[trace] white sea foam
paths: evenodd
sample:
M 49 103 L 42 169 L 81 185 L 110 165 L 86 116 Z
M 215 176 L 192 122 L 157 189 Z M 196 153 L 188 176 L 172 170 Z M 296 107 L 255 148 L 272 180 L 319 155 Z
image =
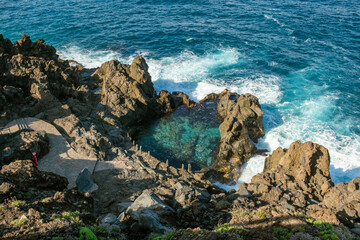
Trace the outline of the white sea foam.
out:
M 197 84 L 205 82 L 211 85 L 217 86 L 210 77 L 212 73 L 216 72 L 217 69 L 240 63 L 245 60 L 237 50 L 237 49 L 228 48 L 219 50 L 218 52 L 205 54 L 200 56 L 190 51 L 184 51 L 179 55 L 175 57 L 165 57 L 158 60 L 152 59 L 146 59 L 149 66 L 149 71 L 152 77 L 152 79 L 157 90 L 164 89 L 171 91 L 182 91 L 199 100 L 202 95 L 194 92 L 197 87 Z
M 269 75 L 259 74 L 257 75 L 253 75 L 245 78 L 241 78 L 234 81 L 234 83 L 239 89 L 240 93 L 249 93 L 254 95 L 259 98 L 260 103 L 264 104 L 276 104 L 280 102 L 282 97 L 282 92 L 280 88 L 280 78 L 273 75 Z
M 360 175 L 360 136 L 353 133 L 348 136 L 342 135 L 335 131 L 334 126 L 327 124 L 323 117 L 329 115 L 335 104 L 336 96 L 330 94 L 317 97 L 311 100 L 304 101 L 299 107 L 299 114 L 287 113 L 287 109 L 282 110 L 283 119 L 284 123 L 268 131 L 263 139 L 259 143 L 258 148 L 266 148 L 271 152 L 275 150 L 278 146 L 288 148 L 291 143 L 297 140 L 301 140 L 302 142 L 311 141 L 325 146 L 329 151 L 331 160 L 330 165 L 330 171 L 333 181 L 337 183 L 344 181 L 348 181 Z M 237 182 L 249 182 L 252 176 L 262 171 L 261 165 L 263 166 L 264 160 L 261 156 L 257 156 L 250 159 L 244 167 L 243 173 Z M 286 102 L 282 107 L 287 106 Z M 338 123 L 342 125 L 347 123 Z
M 74 45 L 68 46 L 61 48 L 58 52 L 60 58 L 67 60 L 74 60 L 81 64 L 82 65 L 87 68 L 94 68 L 98 67 L 103 63 L 110 60 L 114 59 L 118 59 L 118 61 L 121 57 L 121 56 L 118 52 L 107 50 L 102 51 L 98 50 L 96 51 L 83 49 L 77 46 Z
M 284 25 L 280 23 L 277 19 L 270 15 L 264 14 L 264 17 L 267 19 L 272 20 L 278 24 L 282 26 Z

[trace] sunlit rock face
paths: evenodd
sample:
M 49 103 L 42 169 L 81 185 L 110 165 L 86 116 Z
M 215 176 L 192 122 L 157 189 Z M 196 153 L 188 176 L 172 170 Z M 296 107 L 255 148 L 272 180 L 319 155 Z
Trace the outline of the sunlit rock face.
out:
M 150 125 L 141 128 L 136 137 L 137 143 L 142 146 L 143 151 L 150 151 L 152 155 L 163 161 L 169 160 L 169 164 L 176 167 L 181 167 L 182 163 L 187 167 L 189 162 L 193 170 L 197 170 L 210 165 L 216 156 L 218 150 L 217 145 L 220 138 L 219 125 L 221 122 L 216 112 L 217 101 L 207 101 L 199 104 L 195 107 L 189 110 L 184 106 L 180 107 L 170 115 L 168 115 L 155 121 Z

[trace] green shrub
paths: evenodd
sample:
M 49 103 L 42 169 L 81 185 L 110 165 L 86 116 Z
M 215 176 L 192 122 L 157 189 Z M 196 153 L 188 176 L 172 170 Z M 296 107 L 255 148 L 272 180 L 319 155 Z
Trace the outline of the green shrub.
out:
M 13 206 L 19 207 L 21 205 L 21 201 L 19 200 L 15 200 L 17 201 L 13 201 L 12 200 L 11 205 L 15 205 Z
M 295 233 L 298 232 L 305 232 L 305 227 L 301 226 L 300 227 L 292 229 L 291 231 Z
M 59 219 L 61 220 L 65 220 L 65 219 L 71 222 L 79 223 L 80 221 L 79 214 L 80 213 L 76 211 L 76 212 L 69 211 L 65 211 L 63 212 L 62 213 L 62 218 Z
M 280 227 L 275 227 L 273 230 L 273 232 L 274 236 L 281 240 L 285 240 L 290 238 L 292 234 L 291 233 L 289 229 Z
M 227 223 L 224 224 L 219 226 L 218 226 L 212 231 L 214 232 L 221 233 L 225 233 L 229 232 L 239 234 L 243 233 L 245 231 L 250 231 L 242 226 L 230 225 Z
M 305 223 L 312 224 L 313 224 L 315 220 L 314 218 L 310 217 L 308 219 L 307 217 L 305 221 L 307 222 Z
M 80 230 L 80 236 L 79 240 L 97 240 L 97 238 L 95 234 L 88 228 L 86 227 L 82 227 Z
M 177 235 L 177 231 L 175 230 L 171 230 L 173 231 L 167 231 L 163 237 L 163 240 L 171 240 Z
M 259 211 L 258 210 L 257 215 L 262 221 L 265 221 L 267 218 L 267 212 L 265 211 Z
M 163 236 L 156 234 L 152 233 L 149 237 L 149 240 L 163 240 Z
M 306 223 L 307 222 L 314 225 L 313 226 L 319 230 L 319 234 L 318 234 L 322 240 L 335 240 L 339 238 L 333 233 L 333 226 L 329 223 L 321 221 L 315 221 L 315 219 L 311 218 L 311 220 L 306 219 Z

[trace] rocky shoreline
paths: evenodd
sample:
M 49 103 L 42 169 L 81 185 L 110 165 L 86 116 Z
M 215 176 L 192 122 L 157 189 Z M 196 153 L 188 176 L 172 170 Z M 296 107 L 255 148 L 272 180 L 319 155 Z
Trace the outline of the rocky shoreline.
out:
M 191 171 L 191 167 L 175 168 L 143 151 L 131 138 L 141 125 L 172 112 L 182 104 L 191 109 L 197 105 L 186 94 L 179 92 L 170 93 L 164 90 L 157 93 L 154 89 L 145 59 L 138 55 L 129 66 L 114 60 L 105 63 L 96 69 L 85 69 L 80 65 L 59 59 L 55 49 L 41 40 L 32 41 L 25 35 L 13 44 L 0 34 L 0 148 L 1 152 L 0 161 L 0 232 L 2 239 L 91 239 L 360 239 L 360 176 L 349 182 L 334 185 L 329 173 L 330 157 L 326 148 L 315 143 L 295 141 L 288 149 L 279 148 L 266 158 L 263 172 L 253 177 L 250 183 L 243 183 L 239 189 L 227 192 L 213 185 L 210 180 L 217 180 L 225 183 L 238 179 L 240 166 L 256 153 L 262 152 L 254 147 L 257 140 L 265 135 L 262 120 L 263 113 L 257 97 L 247 94 L 240 95 L 226 90 L 219 94 L 209 94 L 203 101 L 218 101 L 217 111 L 222 121 L 219 127 L 220 137 L 218 156 L 210 167 L 197 172 Z M 47 132 L 28 129 L 8 133 L 6 126 L 11 121 L 29 117 L 41 120 L 54 125 L 75 152 L 97 160 L 93 172 L 84 171 L 79 175 L 76 188 L 68 189 L 69 180 L 54 168 L 49 172 L 42 172 L 33 164 L 31 152 L 36 152 L 41 166 L 42 157 L 55 147 Z

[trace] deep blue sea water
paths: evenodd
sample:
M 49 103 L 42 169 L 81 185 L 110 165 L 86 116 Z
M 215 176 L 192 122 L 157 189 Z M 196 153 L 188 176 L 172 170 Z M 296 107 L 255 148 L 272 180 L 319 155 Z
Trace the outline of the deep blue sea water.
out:
M 331 174 L 335 182 L 347 181 L 360 175 L 360 0 L 276 0 L 272 1 L 260 0 L 245 1 L 221 0 L 138 1 L 132 0 L 123 1 L 117 0 L 102 1 L 96 0 L 79 1 L 61 0 L 54 1 L 34 0 L 2 1 L 0 5 L 0 33 L 15 42 L 24 32 L 34 39 L 41 38 L 57 48 L 61 58 L 75 59 L 87 67 L 97 67 L 104 61 L 115 58 L 128 64 L 137 53 L 146 57 L 156 89 L 178 90 L 186 92 L 197 101 L 212 91 L 221 92 L 225 87 L 240 93 L 248 92 L 258 96 L 263 107 L 266 135 L 258 145 L 274 151 L 278 146 L 287 147 L 295 140 L 312 141 L 322 144 L 329 149 L 331 157 Z M 248 181 L 253 174 L 262 170 L 264 158 L 256 155 L 247 165 L 240 180 Z

